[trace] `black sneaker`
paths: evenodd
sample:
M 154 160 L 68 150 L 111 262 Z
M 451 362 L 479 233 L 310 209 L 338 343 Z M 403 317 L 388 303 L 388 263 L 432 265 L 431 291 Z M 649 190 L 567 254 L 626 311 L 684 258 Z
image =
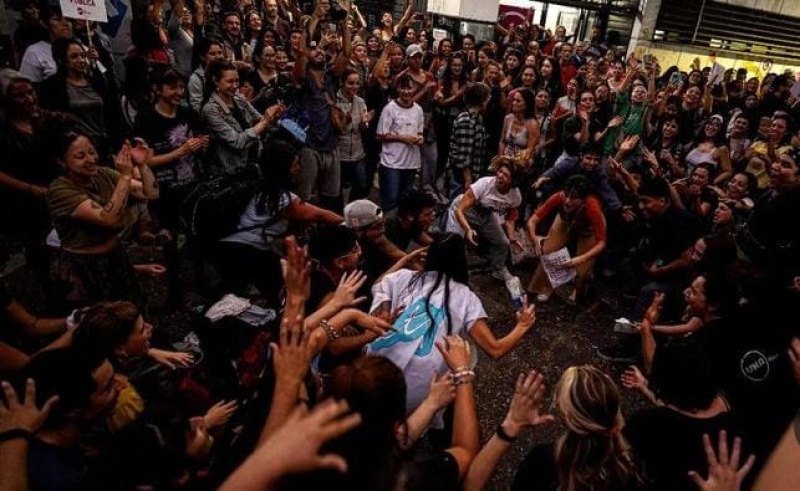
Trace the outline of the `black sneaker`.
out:
M 636 363 L 639 359 L 640 356 L 637 348 L 629 344 L 631 343 L 620 342 L 607 347 L 598 349 L 598 354 L 600 358 L 609 362 L 631 364 Z

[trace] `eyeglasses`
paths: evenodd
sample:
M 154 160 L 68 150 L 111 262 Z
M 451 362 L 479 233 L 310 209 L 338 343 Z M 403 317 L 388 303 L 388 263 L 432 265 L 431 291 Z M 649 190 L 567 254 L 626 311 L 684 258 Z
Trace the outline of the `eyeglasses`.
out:
M 336 259 L 342 259 L 355 255 L 360 254 L 362 251 L 360 244 L 356 242 L 353 248 L 348 252 L 347 253 L 337 257 Z

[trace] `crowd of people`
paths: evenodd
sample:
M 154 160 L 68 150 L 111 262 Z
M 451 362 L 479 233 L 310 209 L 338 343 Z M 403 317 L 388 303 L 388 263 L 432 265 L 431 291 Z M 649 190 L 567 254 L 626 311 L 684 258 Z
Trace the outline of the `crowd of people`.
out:
M 700 67 L 662 69 L 654 56 L 623 56 L 612 35 L 594 27 L 588 40 L 527 23 L 507 28 L 498 23 L 491 41 L 461 34 L 434 42 L 431 21 L 408 1 L 399 21 L 386 11 L 370 26 L 353 0 L 135 1 L 129 50 L 115 54 L 102 25 L 67 18 L 52 3 L 22 2 L 22 19 L 14 35 L 15 65 L 0 72 L 0 221 L 7 252 L 24 252 L 25 267 L 41 289 L 41 298 L 0 282 L 0 490 L 143 489 L 482 489 L 524 428 L 559 423 L 559 437 L 531 448 L 509 484 L 512 489 L 603 490 L 780 490 L 800 487 L 796 430 L 800 379 L 799 299 L 800 213 L 800 103 L 792 94 L 794 75 Z M 477 350 L 495 360 L 513 351 L 537 322 L 536 304 L 565 301 L 573 310 L 586 307 L 608 287 L 631 300 L 615 343 L 598 349 L 597 359 L 629 365 L 618 382 L 596 365 L 569 366 L 548 394 L 543 373 L 521 366 L 506 416 L 482 446 L 473 382 L 480 373 Z M 499 335 L 469 279 L 482 269 L 508 290 L 515 321 Z M 167 308 L 191 325 L 159 333 L 152 324 L 153 284 L 164 284 Z M 570 257 L 558 267 L 575 277 L 563 287 L 555 284 L 543 257 L 566 249 Z M 641 392 L 651 406 L 632 413 L 622 406 L 620 387 Z M 199 313 L 189 296 L 205 298 Z

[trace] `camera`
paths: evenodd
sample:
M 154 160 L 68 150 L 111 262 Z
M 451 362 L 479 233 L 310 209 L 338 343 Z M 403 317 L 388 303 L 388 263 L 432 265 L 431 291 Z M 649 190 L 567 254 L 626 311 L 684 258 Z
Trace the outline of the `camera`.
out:
M 340 4 L 337 0 L 330 0 L 330 11 L 329 15 L 332 20 L 336 22 L 340 22 L 344 20 L 347 16 L 347 12 Z

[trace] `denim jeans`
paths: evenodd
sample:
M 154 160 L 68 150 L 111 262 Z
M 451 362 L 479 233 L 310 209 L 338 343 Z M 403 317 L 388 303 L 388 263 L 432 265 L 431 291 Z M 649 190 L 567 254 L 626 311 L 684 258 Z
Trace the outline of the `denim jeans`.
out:
M 384 212 L 394 210 L 397 206 L 399 199 L 407 192 L 412 189 L 417 171 L 416 169 L 392 169 L 381 165 L 379 169 L 381 207 Z
M 350 188 L 349 201 L 365 198 L 369 194 L 369 190 L 367 180 L 367 175 L 366 160 L 362 159 L 357 161 L 341 161 L 341 179 L 343 188 Z

